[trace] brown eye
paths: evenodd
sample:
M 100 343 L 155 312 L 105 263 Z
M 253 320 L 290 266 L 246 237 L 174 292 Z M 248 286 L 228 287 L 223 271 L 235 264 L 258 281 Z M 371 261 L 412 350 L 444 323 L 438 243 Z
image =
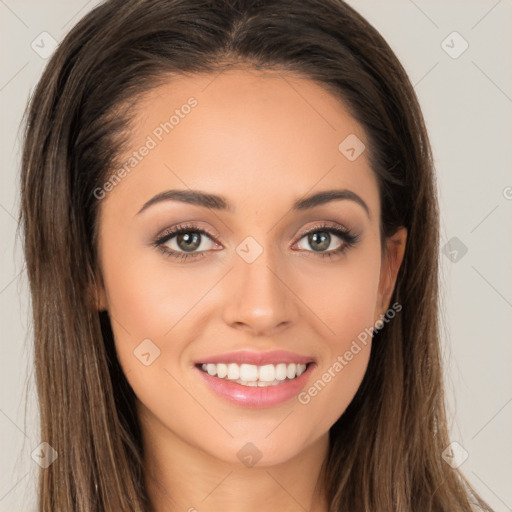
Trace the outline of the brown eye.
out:
M 308 234 L 308 242 L 310 246 L 316 251 L 320 251 L 327 250 L 329 246 L 331 241 L 331 237 L 329 233 L 325 232 L 316 232 L 318 233 Z
M 202 235 L 196 232 L 192 233 L 191 231 L 186 233 L 182 233 L 176 236 L 176 240 L 177 246 L 181 249 L 188 252 L 193 251 L 199 248 L 201 241 L 201 237 Z

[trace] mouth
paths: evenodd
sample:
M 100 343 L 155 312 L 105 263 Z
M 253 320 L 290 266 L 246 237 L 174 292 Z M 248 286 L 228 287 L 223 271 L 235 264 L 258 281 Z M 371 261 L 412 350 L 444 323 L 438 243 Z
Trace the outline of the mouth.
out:
M 254 408 L 266 408 L 281 404 L 295 398 L 307 384 L 317 362 L 313 358 L 281 351 L 270 353 L 238 352 L 216 356 L 196 362 L 194 366 L 198 376 L 215 395 L 238 406 Z
M 229 363 L 200 363 L 195 366 L 203 372 L 213 377 L 230 381 L 243 386 L 254 387 L 263 387 L 276 386 L 296 379 L 302 375 L 312 363 L 305 364 L 297 363 L 284 363 L 260 365 Z

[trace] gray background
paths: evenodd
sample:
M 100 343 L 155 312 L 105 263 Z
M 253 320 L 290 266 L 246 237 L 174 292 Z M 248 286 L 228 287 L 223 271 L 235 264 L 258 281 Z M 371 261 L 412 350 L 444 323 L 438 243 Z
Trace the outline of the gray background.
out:
M 408 72 L 422 105 L 433 147 L 437 171 L 442 221 L 442 245 L 448 244 L 440 256 L 442 267 L 443 344 L 452 436 L 469 455 L 460 468 L 497 512 L 512 511 L 512 367 L 512 273 L 511 269 L 512 223 L 512 0 L 442 1 L 427 0 L 363 1 L 353 0 L 349 2 L 375 26 L 390 44 Z M 0 511 L 33 511 L 37 466 L 30 456 L 39 444 L 31 349 L 31 327 L 27 281 L 19 241 L 16 236 L 19 179 L 20 139 L 19 123 L 27 100 L 47 61 L 40 53 L 50 49 L 47 32 L 58 42 L 96 2 L 0 0 L 1 48 L 0 96 L 1 116 L 0 258 L 1 378 L 0 413 Z M 466 40 L 469 46 L 459 56 Z M 30 46 L 39 44 L 38 52 Z

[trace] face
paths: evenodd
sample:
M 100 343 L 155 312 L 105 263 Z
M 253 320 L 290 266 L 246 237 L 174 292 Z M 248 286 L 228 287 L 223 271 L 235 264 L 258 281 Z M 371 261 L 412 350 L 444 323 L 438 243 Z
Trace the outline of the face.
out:
M 159 439 L 198 450 L 224 462 L 242 464 L 244 455 L 260 452 L 262 466 L 285 462 L 327 437 L 329 429 L 343 413 L 359 387 L 367 367 L 371 346 L 370 328 L 385 314 L 405 243 L 404 229 L 388 242 L 388 252 L 381 252 L 378 185 L 367 159 L 368 138 L 338 99 L 313 82 L 296 76 L 246 70 L 230 70 L 217 75 L 197 75 L 177 78 L 151 91 L 139 102 L 136 120 L 130 125 L 130 148 L 120 159 L 128 164 L 95 193 L 99 199 L 99 259 L 103 285 L 98 291 L 98 307 L 109 311 L 120 364 L 137 397 L 137 407 L 144 430 Z

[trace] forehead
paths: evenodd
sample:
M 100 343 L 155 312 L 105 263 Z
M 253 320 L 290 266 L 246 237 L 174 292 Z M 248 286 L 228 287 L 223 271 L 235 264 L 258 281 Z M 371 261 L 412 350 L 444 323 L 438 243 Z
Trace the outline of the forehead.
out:
M 290 73 L 241 69 L 212 74 L 196 74 L 169 78 L 168 82 L 149 91 L 136 105 L 136 114 L 129 126 L 129 148 L 120 158 L 121 163 L 131 162 L 125 177 L 111 195 L 130 194 L 139 206 L 152 194 L 158 193 L 167 188 L 200 189 L 230 197 L 255 201 L 289 198 L 289 203 L 310 191 L 336 187 L 346 187 L 366 196 L 367 203 L 378 201 L 376 181 L 363 149 L 369 146 L 364 130 L 349 114 L 343 102 L 314 81 Z M 347 158 L 346 149 L 347 143 L 363 153 L 355 159 Z

